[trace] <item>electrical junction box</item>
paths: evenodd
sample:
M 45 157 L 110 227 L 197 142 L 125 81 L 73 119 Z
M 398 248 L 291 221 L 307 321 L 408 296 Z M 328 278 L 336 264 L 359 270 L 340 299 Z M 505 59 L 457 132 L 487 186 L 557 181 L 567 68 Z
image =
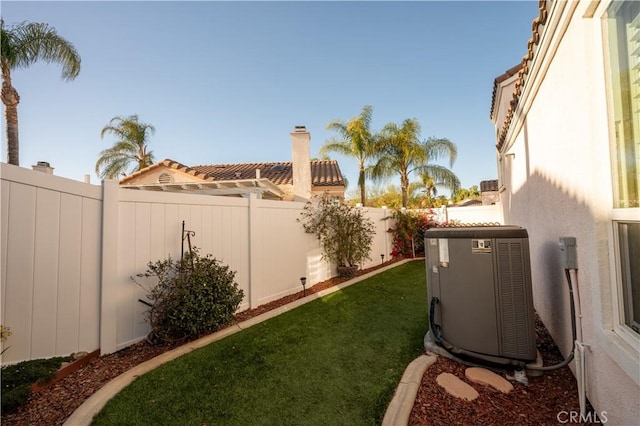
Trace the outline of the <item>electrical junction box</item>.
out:
M 577 261 L 576 238 L 574 237 L 562 237 L 559 239 L 560 255 L 560 261 L 563 269 L 577 269 L 578 267 Z
M 513 226 L 482 226 L 478 227 L 462 227 L 432 228 L 425 232 L 427 287 L 429 300 L 436 298 L 437 304 L 431 310 L 432 320 L 437 325 L 440 337 L 450 345 L 467 353 L 502 361 L 530 362 L 536 360 L 535 330 L 528 237 L 526 229 Z

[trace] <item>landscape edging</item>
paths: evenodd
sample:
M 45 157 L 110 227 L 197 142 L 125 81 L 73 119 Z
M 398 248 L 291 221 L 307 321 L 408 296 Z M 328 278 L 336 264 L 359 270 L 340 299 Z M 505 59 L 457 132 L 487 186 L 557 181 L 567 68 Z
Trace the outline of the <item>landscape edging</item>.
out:
M 95 415 L 99 413 L 109 400 L 128 385 L 136 378 L 178 357 L 247 328 L 319 298 L 337 291 L 395 267 L 422 258 L 411 258 L 402 260 L 329 288 L 302 298 L 288 304 L 226 328 L 162 354 L 142 363 L 111 380 L 80 405 L 62 425 L 67 426 L 81 426 L 90 425 Z

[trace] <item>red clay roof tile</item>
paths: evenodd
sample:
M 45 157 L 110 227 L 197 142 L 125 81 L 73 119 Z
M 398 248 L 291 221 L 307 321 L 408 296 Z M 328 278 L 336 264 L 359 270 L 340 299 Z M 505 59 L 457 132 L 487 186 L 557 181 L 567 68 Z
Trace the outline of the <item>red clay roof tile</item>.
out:
M 165 159 L 159 162 L 125 177 L 119 181 L 123 184 L 151 170 L 164 166 L 184 172 L 207 181 L 219 181 L 245 179 L 256 179 L 256 170 L 260 170 L 260 177 L 268 179 L 276 185 L 293 184 L 292 166 L 291 162 L 223 164 L 201 165 L 190 167 L 169 159 Z M 340 168 L 336 160 L 311 160 L 312 186 L 341 186 L 345 184 Z

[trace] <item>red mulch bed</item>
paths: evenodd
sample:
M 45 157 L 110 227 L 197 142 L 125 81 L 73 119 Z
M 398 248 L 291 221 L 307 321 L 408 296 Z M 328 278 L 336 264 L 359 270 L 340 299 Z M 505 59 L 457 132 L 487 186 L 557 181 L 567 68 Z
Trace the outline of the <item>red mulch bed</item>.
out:
M 540 377 L 528 377 L 529 384 L 525 385 L 511 381 L 515 389 L 506 395 L 489 387 L 472 383 L 465 378 L 466 366 L 443 356 L 439 356 L 436 362 L 428 368 L 423 377 L 414 405 L 409 422 L 409 426 L 426 425 L 529 425 L 588 424 L 584 423 L 569 422 L 570 415 L 579 416 L 580 410 L 576 380 L 568 367 L 546 372 Z M 476 389 L 480 395 L 473 401 L 466 401 L 447 394 L 436 382 L 438 375 L 445 372 L 453 374 Z M 536 343 L 545 365 L 555 365 L 562 361 L 563 357 L 542 323 L 536 315 Z M 593 418 L 593 409 L 587 404 L 587 410 Z

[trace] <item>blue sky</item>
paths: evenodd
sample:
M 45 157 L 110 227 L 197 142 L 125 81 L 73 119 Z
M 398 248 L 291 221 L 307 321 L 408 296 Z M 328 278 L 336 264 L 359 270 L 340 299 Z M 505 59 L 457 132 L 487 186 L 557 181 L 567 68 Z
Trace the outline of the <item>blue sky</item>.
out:
M 312 157 L 334 133 L 325 130 L 328 121 L 356 117 L 364 105 L 374 106 L 372 129 L 377 131 L 387 123 L 416 117 L 422 125 L 422 137 L 446 137 L 458 145 L 458 158 L 452 168 L 465 188 L 496 176 L 494 127 L 489 118 L 493 79 L 521 61 L 531 34 L 531 23 L 538 13 L 538 1 L 420 2 L 113 2 L 2 2 L 2 17 L 7 25 L 21 21 L 46 22 L 55 27 L 60 35 L 73 42 L 82 57 L 81 73 L 75 81 L 63 82 L 57 65 L 39 64 L 12 72 L 13 83 L 19 93 L 20 166 L 29 167 L 39 161 L 50 161 L 57 175 L 81 181 L 89 173 L 93 184 L 99 182 L 93 170 L 100 151 L 115 142 L 110 136 L 100 139 L 100 131 L 113 116 L 138 114 L 142 121 L 155 125 L 156 133 L 149 142 L 157 161 L 166 157 L 190 166 L 199 164 L 291 161 L 290 133 L 296 125 L 305 125 L 310 132 Z M 357 181 L 356 159 L 331 155 L 337 160 L 353 191 Z M 2 119 L 2 161 L 6 161 L 6 137 Z

